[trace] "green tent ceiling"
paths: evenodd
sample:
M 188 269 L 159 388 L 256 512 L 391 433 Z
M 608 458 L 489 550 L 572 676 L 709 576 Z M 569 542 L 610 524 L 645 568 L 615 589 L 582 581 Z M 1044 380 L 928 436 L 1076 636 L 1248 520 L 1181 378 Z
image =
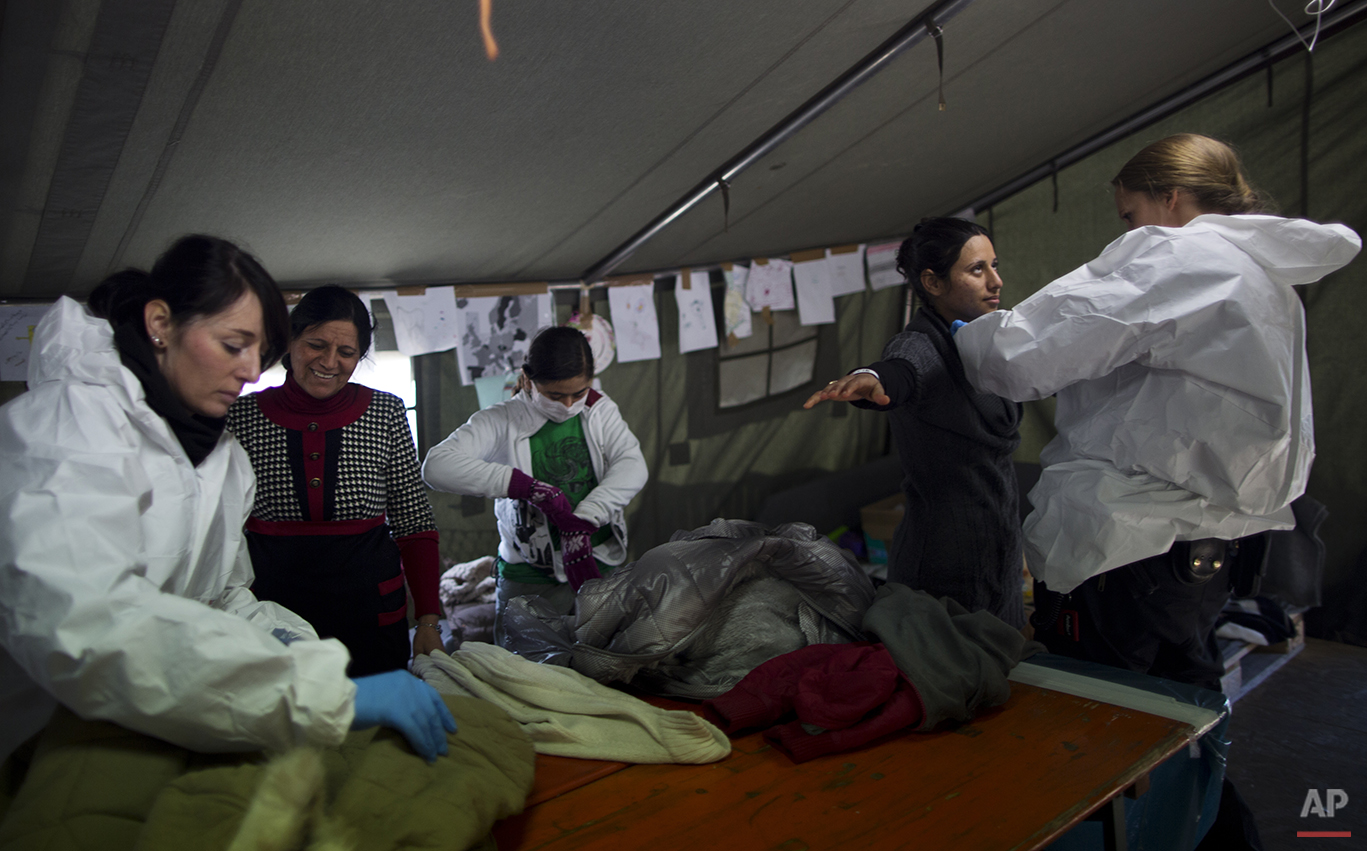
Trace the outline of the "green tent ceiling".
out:
M 574 280 L 710 173 L 929 6 L 892 0 L 743 0 L 522 2 L 493 0 L 493 27 L 502 55 L 490 63 L 481 46 L 476 3 L 429 0 L 5 0 L 0 52 L 0 296 L 40 298 L 87 292 L 103 275 L 124 265 L 146 265 L 177 235 L 196 230 L 230 237 L 250 247 L 283 284 Z M 1287 26 L 1263 0 L 974 0 L 945 23 L 944 112 L 940 112 L 935 44 L 923 41 L 734 181 L 726 231 L 719 194 L 708 198 L 639 250 L 619 271 L 697 264 L 905 233 L 922 215 L 951 212 L 1067 148 L 1287 34 Z

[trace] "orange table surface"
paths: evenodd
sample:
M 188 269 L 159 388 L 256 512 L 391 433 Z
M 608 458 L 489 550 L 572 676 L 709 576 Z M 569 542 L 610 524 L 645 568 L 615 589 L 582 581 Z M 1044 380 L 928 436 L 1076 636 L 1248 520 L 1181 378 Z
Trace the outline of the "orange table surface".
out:
M 638 765 L 538 756 L 536 785 L 523 814 L 501 821 L 493 830 L 499 849 L 647 849 L 651 851 L 709 848 L 820 851 L 827 849 L 1036 849 L 1049 843 L 1184 746 L 1193 728 L 1184 723 L 1035 687 L 1014 684 L 1009 702 L 951 731 L 897 734 L 861 750 L 795 764 L 756 733 L 735 740 L 728 758 L 708 765 Z

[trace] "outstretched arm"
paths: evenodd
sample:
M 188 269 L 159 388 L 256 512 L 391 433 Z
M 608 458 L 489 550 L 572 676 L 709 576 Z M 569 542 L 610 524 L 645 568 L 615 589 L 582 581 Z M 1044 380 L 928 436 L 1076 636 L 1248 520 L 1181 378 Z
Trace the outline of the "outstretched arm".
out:
M 851 374 L 830 382 L 806 400 L 803 405 L 804 409 L 810 409 L 822 401 L 835 401 L 844 402 L 865 401 L 881 407 L 891 406 L 892 401 L 886 392 L 879 376 L 865 372 Z

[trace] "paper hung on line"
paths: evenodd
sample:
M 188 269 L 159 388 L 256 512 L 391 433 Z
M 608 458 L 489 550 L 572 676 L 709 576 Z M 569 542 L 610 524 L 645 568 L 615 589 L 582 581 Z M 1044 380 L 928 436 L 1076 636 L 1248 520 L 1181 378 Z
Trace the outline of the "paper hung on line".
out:
M 27 381 L 28 363 L 34 329 L 52 305 L 0 305 L 0 381 Z
M 831 279 L 827 260 L 824 256 L 793 263 L 793 273 L 800 324 L 805 325 L 827 324 L 835 321 L 834 299 L 831 291 Z
M 771 258 L 764 262 L 757 260 L 752 262 L 747 283 L 747 298 L 753 310 L 759 311 L 768 306 L 772 311 L 793 309 L 795 305 L 792 282 L 792 263 L 786 259 Z
M 623 363 L 661 358 L 661 351 L 658 319 L 653 298 L 654 288 L 653 283 L 644 283 L 637 285 L 611 286 L 608 290 L 611 318 L 616 337 L 618 360 Z
M 422 294 L 402 295 L 395 292 L 386 292 L 383 299 L 393 320 L 396 342 L 400 352 L 409 357 L 452 349 L 457 341 L 456 301 L 453 287 L 428 287 Z
M 457 358 L 462 384 L 467 386 L 486 376 L 512 373 L 521 369 L 532 340 L 538 331 L 554 324 L 554 310 L 552 296 L 548 293 L 528 295 L 481 296 L 456 300 L 458 333 Z
M 905 280 L 896 267 L 898 250 L 901 242 L 890 242 L 888 243 L 869 245 L 866 250 L 866 259 L 869 283 L 873 290 L 881 290 L 902 284 Z
M 574 327 L 584 333 L 589 342 L 594 361 L 594 375 L 600 375 L 613 361 L 616 349 L 615 336 L 611 323 L 601 315 L 591 314 L 586 328 L 581 320 L 582 318 L 577 309 L 572 312 L 570 319 L 566 324 L 567 327 Z
M 481 410 L 510 399 L 515 395 L 518 377 L 517 372 L 504 375 L 490 375 L 475 379 L 473 383 L 476 389 L 478 404 Z
M 726 288 L 723 309 L 727 338 L 743 339 L 749 337 L 753 334 L 752 311 L 746 299 L 746 285 L 749 271 L 748 267 L 728 263 L 732 268 L 723 267 L 726 284 Z
M 865 245 L 861 245 L 827 249 L 828 264 L 831 280 L 831 292 L 833 296 L 841 296 L 865 291 L 866 287 L 865 281 L 864 260 Z
M 675 295 L 679 313 L 679 344 L 681 353 L 713 348 L 719 346 L 708 271 L 683 270 L 676 278 Z M 690 287 L 685 288 L 686 281 Z

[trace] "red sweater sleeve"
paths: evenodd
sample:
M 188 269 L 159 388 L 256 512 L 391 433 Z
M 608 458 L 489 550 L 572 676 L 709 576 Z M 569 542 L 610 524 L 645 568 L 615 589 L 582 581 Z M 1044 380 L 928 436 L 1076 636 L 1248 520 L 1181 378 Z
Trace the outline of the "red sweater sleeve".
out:
M 727 693 L 703 703 L 704 716 L 729 735 L 747 729 L 772 725 L 796 710 L 800 718 L 804 709 L 817 714 L 828 723 L 842 714 L 853 716 L 840 726 L 847 726 L 864 715 L 869 707 L 882 702 L 893 690 L 897 673 L 895 666 L 885 672 L 847 674 L 876 649 L 886 655 L 881 646 L 861 642 L 850 644 L 815 644 L 768 660 L 753 670 Z M 863 710 L 838 705 L 843 700 L 863 703 Z M 871 681 L 882 678 L 885 682 L 876 684 Z M 829 676 L 837 682 L 826 682 Z
M 918 725 L 924 716 L 921 701 L 910 682 L 901 678 L 891 698 L 861 721 L 847 728 L 810 734 L 800 721 L 794 721 L 771 728 L 764 733 L 765 739 L 788 754 L 795 763 L 802 763 L 823 755 L 848 751 L 862 747 L 881 737 Z
M 419 617 L 430 614 L 445 617 L 438 595 L 438 583 L 440 572 L 440 564 L 438 544 L 438 533 L 434 530 L 416 533 L 395 539 L 400 549 L 402 568 L 415 605 L 415 615 Z
M 704 716 L 730 735 L 752 727 L 765 727 L 797 717 L 768 730 L 764 737 L 799 763 L 821 755 L 855 749 L 881 737 L 918 724 L 924 714 L 919 696 L 882 644 L 861 643 L 812 645 L 770 660 L 757 667 L 730 691 L 703 704 Z

